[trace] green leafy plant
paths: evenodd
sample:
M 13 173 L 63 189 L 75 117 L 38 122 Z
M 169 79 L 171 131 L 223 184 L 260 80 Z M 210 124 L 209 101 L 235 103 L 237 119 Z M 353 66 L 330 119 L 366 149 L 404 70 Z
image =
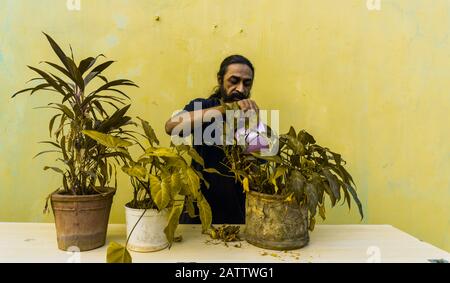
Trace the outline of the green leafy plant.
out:
M 261 193 L 284 196 L 286 201 L 295 201 L 301 206 L 307 205 L 309 212 L 309 229 L 314 230 L 315 218 L 318 212 L 321 218 L 325 220 L 325 195 L 329 198 L 333 207 L 343 197 L 349 208 L 351 207 L 351 197 L 356 202 L 361 217 L 363 217 L 362 205 L 357 195 L 353 178 L 344 167 L 346 162 L 342 159 L 341 155 L 317 144 L 313 136 L 304 130 L 297 133 L 292 126 L 287 134 L 279 135 L 279 150 L 277 154 L 272 156 L 265 156 L 258 152 L 254 152 L 250 154 L 245 154 L 245 146 L 239 145 L 235 141 L 234 145 L 225 146 L 224 150 L 228 166 L 236 179 L 242 183 L 245 191 L 253 190 Z
M 44 33 L 52 49 L 59 59 L 59 64 L 48 61 L 41 62 L 52 69 L 48 71 L 30 66 L 27 66 L 39 75 L 28 82 L 39 82 L 35 86 L 24 89 L 15 93 L 12 97 L 28 92 L 32 95 L 40 91 L 54 92 L 60 99 L 38 108 L 52 109 L 59 111 L 49 120 L 49 128 L 50 140 L 41 141 L 53 148 L 39 153 L 34 157 L 48 153 L 57 153 L 61 156 L 56 160 L 62 162 L 62 166 L 45 166 L 44 170 L 50 169 L 62 175 L 62 188 L 57 189 L 62 194 L 84 195 L 101 193 L 108 186 L 113 174 L 116 176 L 115 166 L 107 159 L 120 157 L 115 153 L 109 153 L 106 144 L 99 143 L 84 134 L 83 130 L 94 130 L 101 133 L 109 134 L 111 143 L 117 142 L 116 137 L 122 137 L 119 142 L 113 145 L 119 149 L 132 143 L 126 140 L 133 137 L 132 133 L 121 128 L 131 123 L 131 118 L 125 115 L 130 106 L 123 102 L 131 98 L 118 88 L 125 86 L 138 86 L 131 81 L 124 79 L 109 80 L 102 74 L 115 61 L 108 61 L 95 65 L 100 57 L 106 57 L 101 54 L 95 57 L 89 57 L 76 64 L 71 47 L 71 57 L 67 56 L 55 41 L 48 35 Z M 100 86 L 89 89 L 94 80 L 98 80 Z M 116 181 L 114 187 L 118 187 Z
M 123 157 L 122 171 L 128 175 L 133 189 L 133 199 L 126 205 L 131 208 L 144 209 L 143 216 L 147 209 L 156 209 L 160 211 L 164 209 L 169 209 L 169 219 L 164 232 L 171 246 L 174 241 L 174 235 L 184 206 L 191 217 L 195 217 L 194 203 L 198 207 L 203 233 L 211 227 L 212 219 L 211 209 L 200 189 L 200 181 L 203 180 L 208 188 L 208 183 L 203 177 L 202 173 L 190 166 L 189 158 L 204 166 L 204 161 L 193 148 L 187 145 L 182 145 L 167 147 L 160 147 L 158 139 L 153 129 L 147 121 L 139 118 L 144 134 L 139 134 L 147 140 L 149 146 L 145 147 L 137 141 L 143 153 L 135 161 L 127 149 L 115 146 L 127 141 L 111 141 L 114 137 L 93 131 L 83 131 L 86 135 L 109 148 L 112 152 Z M 129 252 L 125 249 L 132 232 L 131 232 L 124 247 L 116 243 L 111 248 L 110 253 L 124 253 L 123 259 L 129 258 L 124 255 Z M 113 260 L 118 258 L 107 255 L 107 262 L 123 262 Z M 203 168 L 207 172 L 217 172 L 211 168 Z

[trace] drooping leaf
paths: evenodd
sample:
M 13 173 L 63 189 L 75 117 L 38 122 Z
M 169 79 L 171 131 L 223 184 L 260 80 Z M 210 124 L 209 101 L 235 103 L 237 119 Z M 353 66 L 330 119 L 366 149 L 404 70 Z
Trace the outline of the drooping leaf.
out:
M 200 156 L 194 148 L 190 148 L 188 152 L 188 155 L 191 156 L 194 161 L 199 164 L 203 167 L 205 166 L 203 158 Z
M 316 214 L 316 209 L 318 202 L 318 195 L 314 184 L 310 182 L 309 182 L 306 184 L 305 191 L 307 199 L 307 205 L 310 212 L 312 216 L 315 216 Z
M 322 171 L 325 176 L 327 179 L 330 186 L 330 188 L 333 194 L 335 199 L 338 200 L 340 199 L 340 188 L 339 183 L 337 177 L 330 172 L 328 168 L 323 168 Z
M 182 177 L 189 189 L 191 195 L 195 198 L 197 198 L 199 194 L 200 181 L 198 176 L 192 168 L 188 167 L 180 172 L 182 172 Z
M 361 201 L 359 199 L 355 190 L 351 185 L 347 184 L 346 183 L 346 187 L 352 196 L 358 207 L 358 209 L 362 220 L 364 218 L 362 206 Z
M 170 189 L 171 194 L 171 198 L 174 199 L 180 191 L 182 187 L 181 176 L 182 175 L 178 172 L 175 172 L 171 174 L 170 178 L 171 190 Z
M 199 214 L 202 225 L 202 231 L 205 232 L 211 227 L 212 221 L 212 213 L 211 208 L 209 204 L 206 199 L 202 195 L 200 199 L 201 200 L 197 200 L 197 205 L 199 209 Z
M 107 263 L 132 263 L 132 259 L 130 254 L 126 248 L 116 242 L 110 242 L 110 243 L 107 249 Z
M 183 206 L 182 204 L 180 205 L 176 205 L 172 206 L 169 216 L 169 220 L 167 225 L 164 230 L 164 232 L 169 243 L 169 249 L 174 240 L 174 235 L 179 222 L 180 217 L 183 210 Z
M 243 180 L 243 186 L 244 192 L 248 192 L 250 191 L 249 186 L 249 181 L 247 177 L 246 176 Z
M 141 124 L 144 130 L 144 132 L 146 136 L 150 143 L 151 145 L 153 142 L 157 145 L 159 145 L 159 141 L 153 129 L 148 122 L 144 120 L 139 117 L 137 117 L 141 122 Z
M 56 152 L 61 153 L 61 151 L 57 150 L 46 150 L 48 151 L 44 151 L 40 152 L 33 157 L 33 159 L 43 154 L 47 153 Z
M 293 170 L 290 174 L 287 181 L 287 190 L 293 192 L 297 202 L 299 202 L 303 199 L 305 183 L 306 183 L 306 178 L 297 170 Z

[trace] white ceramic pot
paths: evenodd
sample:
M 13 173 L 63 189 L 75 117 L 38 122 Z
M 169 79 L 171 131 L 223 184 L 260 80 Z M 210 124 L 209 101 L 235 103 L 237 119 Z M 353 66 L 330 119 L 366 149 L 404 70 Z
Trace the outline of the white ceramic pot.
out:
M 159 212 L 155 209 L 148 209 L 134 229 L 127 246 L 130 250 L 138 252 L 149 252 L 162 250 L 169 245 L 164 230 L 168 222 L 169 215 L 167 208 Z M 127 231 L 127 238 L 144 211 L 144 209 L 133 209 L 125 206 Z

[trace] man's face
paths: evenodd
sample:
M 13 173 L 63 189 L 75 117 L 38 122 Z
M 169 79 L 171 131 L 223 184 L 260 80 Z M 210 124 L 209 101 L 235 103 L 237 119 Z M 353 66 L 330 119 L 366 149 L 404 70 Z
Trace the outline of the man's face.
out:
M 231 102 L 240 100 L 245 99 L 250 97 L 250 91 L 252 87 L 253 81 L 253 73 L 249 66 L 242 64 L 232 64 L 227 67 L 227 70 L 223 78 L 222 82 L 219 77 L 219 83 L 221 83 L 221 91 L 222 97 L 225 102 Z

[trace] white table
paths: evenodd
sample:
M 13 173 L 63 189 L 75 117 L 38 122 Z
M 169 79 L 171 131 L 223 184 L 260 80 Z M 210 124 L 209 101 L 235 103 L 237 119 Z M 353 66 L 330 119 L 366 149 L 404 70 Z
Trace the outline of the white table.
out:
M 182 234 L 183 238 L 182 242 L 175 243 L 170 250 L 166 249 L 161 251 L 150 253 L 141 253 L 131 252 L 133 262 L 252 262 L 260 263 L 275 262 L 426 262 L 430 259 L 444 259 L 450 262 L 450 254 L 425 242 L 419 240 L 389 225 L 317 225 L 315 231 L 311 233 L 309 245 L 301 249 L 287 252 L 266 250 L 255 247 L 243 241 L 240 248 L 234 247 L 235 243 L 229 243 L 227 247 L 221 242 L 215 244 L 206 242 L 209 236 L 200 234 L 200 225 L 180 225 L 176 234 Z M 106 245 L 95 250 L 79 253 L 62 251 L 57 248 L 55 227 L 53 223 L 0 223 L 0 262 L 105 262 L 107 245 L 109 241 L 125 242 L 125 224 L 115 224 L 109 225 Z

